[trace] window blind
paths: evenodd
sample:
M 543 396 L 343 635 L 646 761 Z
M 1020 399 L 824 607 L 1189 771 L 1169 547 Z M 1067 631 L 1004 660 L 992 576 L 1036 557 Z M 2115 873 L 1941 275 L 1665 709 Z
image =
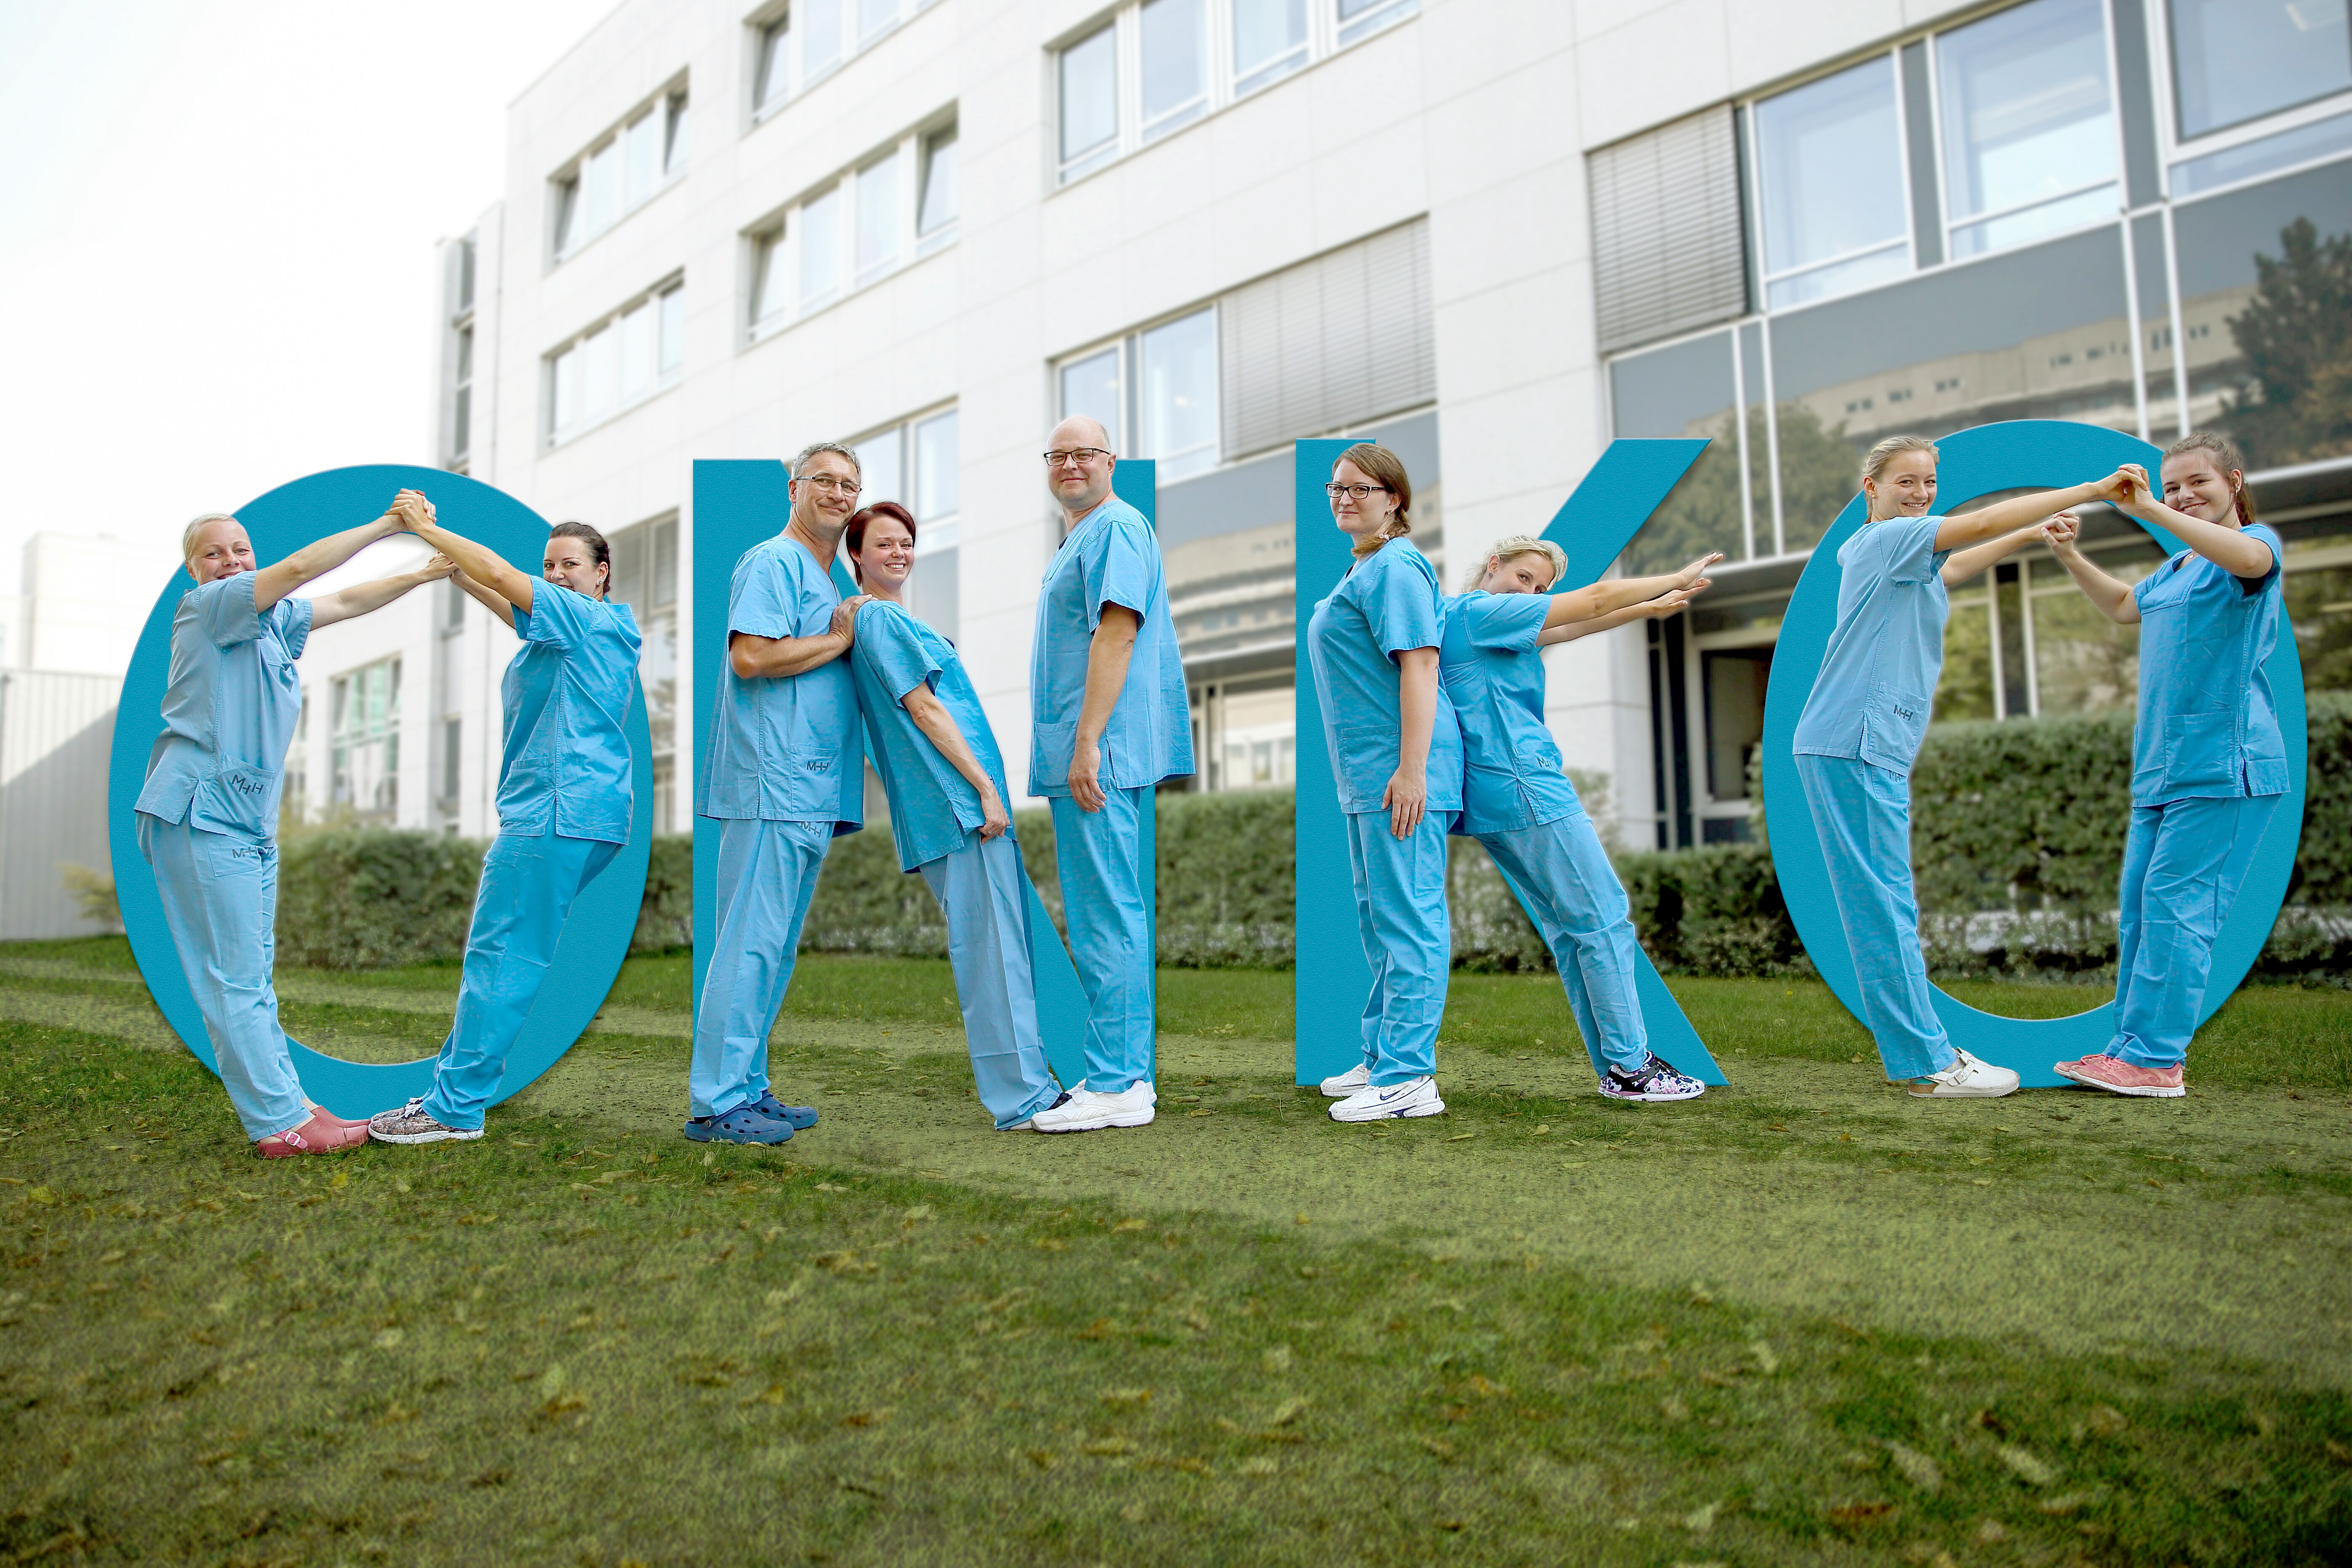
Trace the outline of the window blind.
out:
M 1746 313 L 1748 300 L 1737 141 L 1731 107 L 1720 106 L 1590 153 L 1588 172 L 1593 226 L 1599 348 L 1612 351 Z

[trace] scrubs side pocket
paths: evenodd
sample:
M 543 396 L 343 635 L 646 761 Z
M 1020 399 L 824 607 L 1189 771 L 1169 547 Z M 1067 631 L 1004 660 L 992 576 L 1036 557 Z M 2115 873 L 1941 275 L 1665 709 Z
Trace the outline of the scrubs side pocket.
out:
M 1350 813 L 1381 810 L 1381 799 L 1399 763 L 1399 735 L 1396 728 L 1389 724 L 1339 724 L 1334 729 L 1339 763 L 1338 784 L 1342 812 Z
M 2160 786 L 2163 793 L 2238 794 L 2242 781 L 2236 743 L 2237 714 L 2225 710 L 2166 714 Z
M 1923 741 L 1931 704 L 1929 699 L 1885 683 L 1873 684 L 1865 700 L 1860 753 L 1863 760 L 1906 773 L 1915 760 Z
M 1032 789 L 1059 789 L 1066 786 L 1068 770 L 1073 757 L 1076 720 L 1066 721 L 1033 724 L 1030 771 Z

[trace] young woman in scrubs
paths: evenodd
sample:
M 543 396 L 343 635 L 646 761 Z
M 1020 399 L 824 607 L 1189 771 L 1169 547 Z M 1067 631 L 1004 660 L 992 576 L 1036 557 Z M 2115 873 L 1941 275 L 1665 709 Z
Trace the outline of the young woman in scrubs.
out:
M 2238 449 L 2221 437 L 2198 433 L 2172 445 L 2162 458 L 2160 503 L 2141 480 L 2121 510 L 2170 532 L 2188 547 L 2134 586 L 2104 573 L 2080 552 L 2076 520 L 2062 515 L 2044 526 L 2053 552 L 2088 599 L 2114 623 L 2141 626 L 2131 815 L 2121 879 L 2116 1037 L 2105 1051 L 2054 1065 L 2058 1074 L 2087 1087 L 2136 1097 L 2181 1097 L 2186 1053 L 2207 993 L 2213 945 L 2240 890 L 2255 850 L 2289 783 L 2284 744 L 2265 668 L 2283 625 L 2282 544 L 2277 533 L 2255 520 Z
M 1888 1077 L 1923 1098 L 1997 1098 L 2017 1089 L 2019 1075 L 1954 1047 L 1933 1009 L 1919 939 L 1910 858 L 1908 773 L 1924 737 L 1941 667 L 1948 589 L 2038 537 L 2042 521 L 2088 500 L 2123 500 L 2132 485 L 2127 471 L 2062 490 L 2027 494 L 1953 517 L 1935 512 L 1937 450 L 1924 437 L 1897 436 L 1878 442 L 1865 458 L 1863 479 L 1868 518 L 1837 552 L 1841 575 L 1836 617 L 1819 677 L 1799 720 L 1792 750 L 1856 972 L 1864 1013 Z
M 1011 827 L 1003 761 L 977 694 L 951 642 L 908 613 L 904 597 L 915 561 L 916 522 L 898 502 L 882 502 L 857 512 L 845 530 L 844 544 L 862 592 L 871 598 L 858 610 L 850 663 L 873 754 L 888 795 L 892 833 L 903 870 L 921 872 L 946 917 L 950 954 L 979 1096 L 1000 1131 L 1030 1131 L 1035 1115 L 1065 1098 L 1046 1061 L 1037 1021 L 1030 946 L 1029 883 Z
M 635 691 L 641 637 L 629 607 L 606 601 L 611 574 L 609 546 L 597 530 L 574 521 L 556 525 L 547 541 L 538 580 L 514 568 L 491 550 L 438 526 L 424 496 L 404 491 L 399 508 L 404 523 L 459 564 L 458 585 L 517 632 L 523 645 L 508 668 L 502 688 L 505 746 L 498 793 L 499 833 L 484 858 L 455 1016 L 426 1094 L 371 1118 L 369 1131 L 379 1142 L 413 1143 L 478 1140 L 508 1058 L 551 966 L 569 908 L 627 841 L 632 824 L 633 759 L 625 727 Z
M 175 610 L 163 724 L 136 806 L 141 853 L 153 868 L 161 909 L 215 1052 L 217 1068 L 247 1135 L 262 1157 L 278 1158 L 342 1149 L 367 1141 L 366 1124 L 334 1117 L 304 1098 L 278 1018 L 272 980 L 278 862 L 276 834 L 284 759 L 303 703 L 297 660 L 311 630 L 382 607 L 417 585 L 450 575 L 449 560 L 310 599 L 290 597 L 291 592 L 403 527 L 391 513 L 315 542 L 268 568 L 257 568 L 247 532 L 233 515 L 206 513 L 188 524 L 183 556 L 195 584 Z
M 1361 1020 L 1361 1066 L 1323 1082 L 1334 1121 L 1359 1121 L 1443 1114 L 1433 1057 L 1450 972 L 1446 841 L 1462 806 L 1463 747 L 1454 711 L 1439 677 L 1444 606 L 1434 568 L 1407 538 L 1412 486 L 1402 462 L 1385 447 L 1360 442 L 1343 452 L 1326 488 L 1337 526 L 1353 540 L 1354 564 L 1312 614 L 1307 645 L 1334 777 L 1346 822 L 1361 943 L 1373 982 Z
M 1567 565 L 1559 545 L 1520 535 L 1500 541 L 1483 565 L 1471 571 L 1466 593 L 1445 601 L 1440 673 L 1460 721 L 1466 764 L 1461 831 L 1475 837 L 1524 898 L 1553 957 L 1604 1096 L 1636 1102 L 1696 1099 L 1706 1087 L 1651 1053 L 1635 987 L 1637 950 L 1626 895 L 1568 777 L 1543 715 L 1546 689 L 1541 648 L 1634 621 L 1674 616 L 1709 584 L 1704 573 L 1722 557 L 1710 553 L 1674 574 L 1612 580 L 1556 595 L 1549 591 Z M 1327 1094 L 1346 1082 L 1344 1075 L 1326 1085 Z

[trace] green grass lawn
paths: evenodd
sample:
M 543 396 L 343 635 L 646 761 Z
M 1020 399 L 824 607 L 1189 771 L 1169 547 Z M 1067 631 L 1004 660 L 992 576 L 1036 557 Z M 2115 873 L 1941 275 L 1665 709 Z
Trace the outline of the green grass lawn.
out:
M 2200 1035 L 2188 1100 L 2129 1103 L 2062 1091 L 1925 1106 L 1880 1083 L 1865 1037 L 1816 984 L 1674 982 L 1734 1082 L 1691 1106 L 1602 1103 L 1550 978 L 1457 975 L 1440 1060 L 1451 1112 L 1432 1121 L 1343 1129 L 1288 1082 L 1289 974 L 1171 972 L 1162 976 L 1161 1120 L 1139 1131 L 1055 1140 L 992 1133 L 974 1104 L 944 963 L 805 959 L 772 1045 L 779 1084 L 826 1120 L 778 1150 L 704 1149 L 681 1141 L 688 965 L 680 956 L 633 961 L 593 1033 L 469 1143 L 263 1164 L 246 1152 L 217 1085 L 163 1029 L 119 942 L 0 947 L 0 1558 L 43 1562 L 712 1563 L 2315 1563 L 2342 1561 L 2352 1530 L 2352 997 L 2249 989 Z M 283 976 L 289 1027 L 321 1048 L 387 1058 L 428 1053 L 446 1029 L 454 969 Z M 2077 1010 L 2085 992 L 2013 985 L 1955 992 L 1997 1011 Z

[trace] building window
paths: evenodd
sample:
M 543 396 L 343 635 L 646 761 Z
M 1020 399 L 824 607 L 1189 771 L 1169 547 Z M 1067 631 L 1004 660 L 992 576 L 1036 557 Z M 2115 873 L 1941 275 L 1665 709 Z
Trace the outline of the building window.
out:
M 1218 310 L 1213 305 L 1129 334 L 1118 342 L 1076 356 L 1059 366 L 1060 417 L 1084 416 L 1100 422 L 1119 454 L 1158 460 L 1161 482 L 1176 479 L 1215 467 L 1220 458 Z M 1131 411 L 1125 393 L 1130 384 L 1135 388 Z
M 952 125 L 923 138 L 921 188 L 916 225 L 919 255 L 928 254 L 953 238 L 960 208 L 957 128 Z
M 306 688 L 302 692 L 293 742 L 289 751 L 281 795 L 280 816 L 283 823 L 299 824 L 309 820 L 308 773 L 310 702 L 310 690 Z
M 398 813 L 401 660 L 396 657 L 381 660 L 333 679 L 331 684 L 331 802 L 364 820 L 392 821 Z
M 548 356 L 549 409 L 547 441 L 557 445 L 630 408 L 676 382 L 683 369 L 683 283 L 675 279 L 614 313 Z
M 440 805 L 445 813 L 454 812 L 460 791 L 462 719 L 452 717 L 443 721 L 440 790 Z
M 1777 309 L 1862 288 L 1902 275 L 1910 266 L 1903 190 L 1903 152 L 1894 57 L 1891 53 L 1758 103 L 1755 110 L 1757 180 L 1760 192 L 1763 267 L 1769 302 Z
M 640 108 L 555 177 L 551 248 L 555 261 L 564 260 L 683 174 L 687 157 L 688 97 L 682 84 Z
M 462 463 L 468 457 L 470 446 L 470 415 L 474 329 L 470 324 L 459 329 L 457 336 L 453 394 L 451 458 L 452 464 Z
M 2170 0 L 2171 52 L 2176 88 L 2178 136 L 2184 142 L 2352 89 L 2352 36 L 2347 36 L 2347 8 L 2343 0 Z
M 2116 152 L 2102 0 L 2036 0 L 1939 36 L 1936 41 L 1950 252 L 1956 258 L 2021 244 L 2116 214 Z
M 794 0 L 787 8 L 771 10 L 751 24 L 753 122 L 763 121 L 799 94 L 824 79 L 858 53 L 880 41 L 903 22 L 934 0 Z
M 953 240 L 957 213 L 956 128 L 951 123 L 904 132 L 886 152 L 844 172 L 837 179 L 750 231 L 749 337 L 755 342 L 894 273 L 912 256 L 928 255 Z M 919 180 L 906 176 L 909 169 L 919 170 Z
M 959 633 L 960 466 L 958 411 L 952 407 L 893 424 L 849 443 L 859 459 L 862 505 L 887 500 L 905 505 L 917 520 L 917 569 L 908 585 L 909 610 L 951 641 Z
M 608 599 L 630 606 L 641 634 L 640 676 L 647 708 L 655 788 L 654 822 L 656 832 L 675 830 L 674 791 L 677 721 L 677 520 L 665 517 L 616 531 L 610 538 L 612 574 Z
M 1055 48 L 1058 179 L 1065 184 L 1300 70 L 1311 63 L 1417 13 L 1419 0 L 1126 0 L 1106 20 Z

